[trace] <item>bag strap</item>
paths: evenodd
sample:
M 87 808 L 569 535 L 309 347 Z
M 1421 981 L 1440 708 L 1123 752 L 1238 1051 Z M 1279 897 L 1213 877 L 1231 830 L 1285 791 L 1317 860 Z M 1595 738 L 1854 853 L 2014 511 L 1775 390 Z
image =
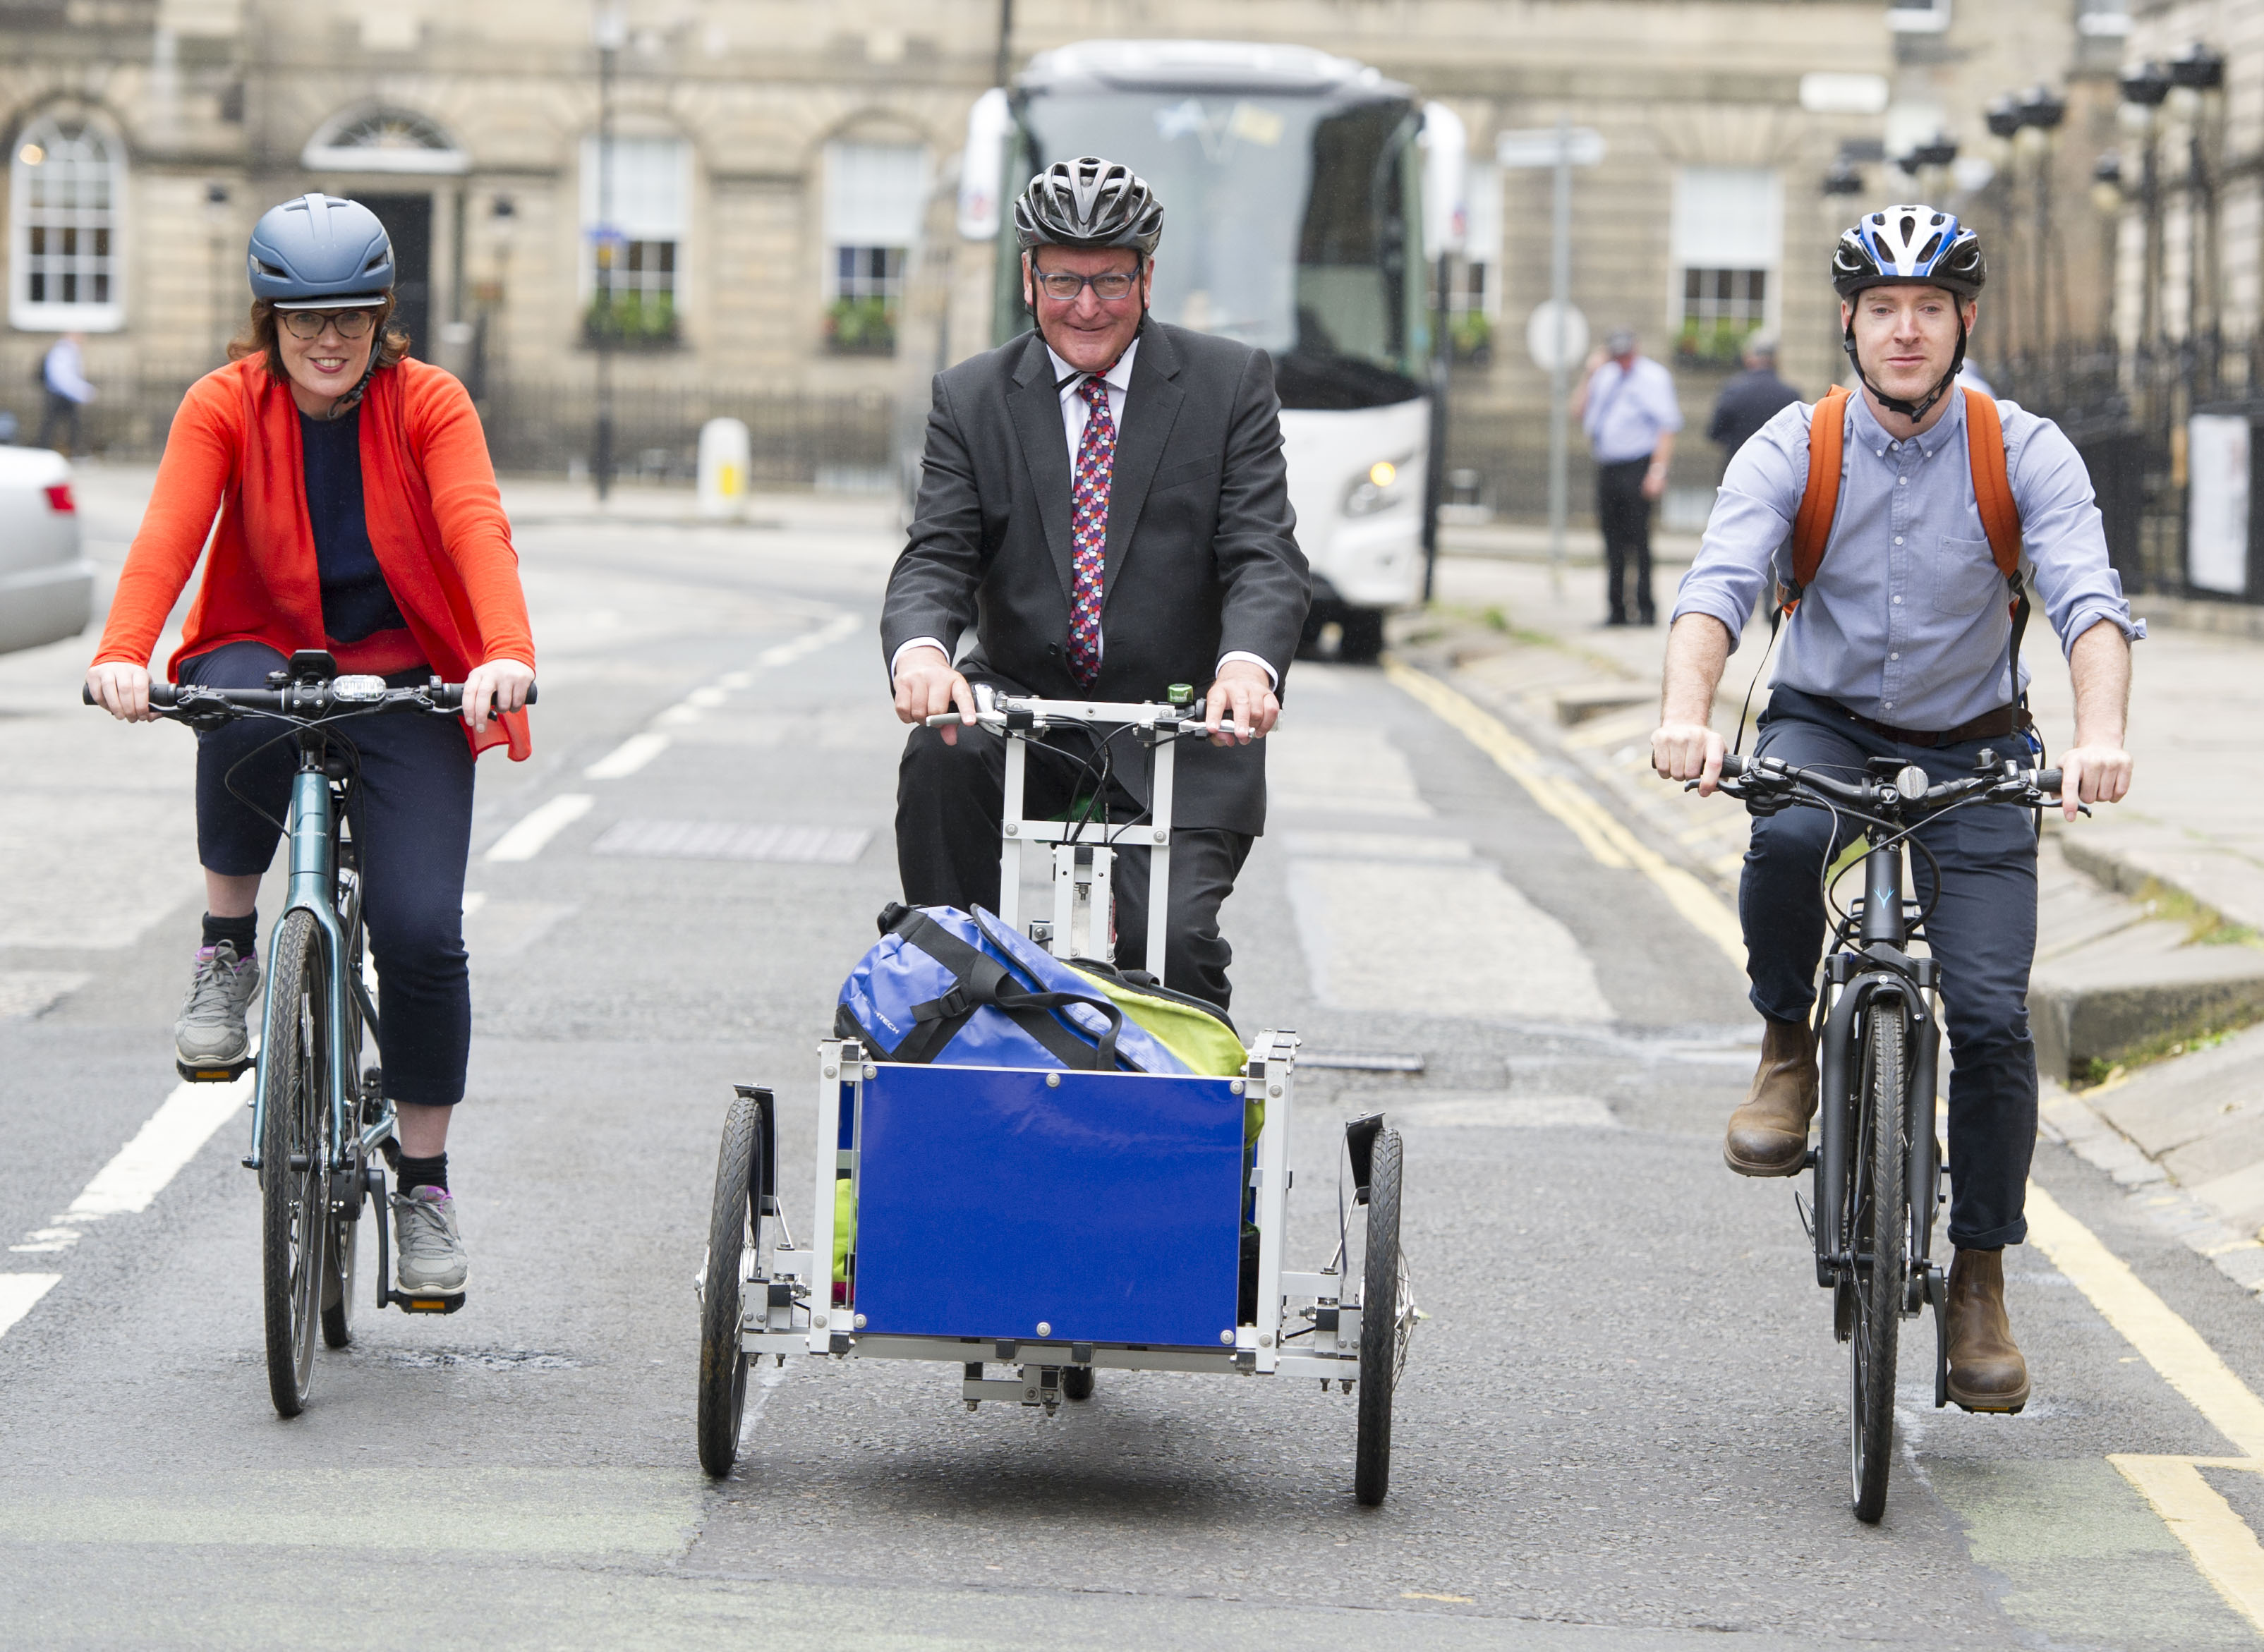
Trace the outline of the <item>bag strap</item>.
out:
M 2011 490 L 2001 418 L 1994 400 L 1969 387 L 1966 390 L 1969 457 L 1977 504 L 1996 567 L 2008 581 L 2018 582 L 2022 538 L 2021 521 Z
M 1846 409 L 1849 394 L 1844 387 L 1834 386 L 1818 400 L 1810 420 L 1809 470 L 1803 496 L 1794 523 L 1792 581 L 1778 593 L 1780 612 L 1788 613 L 1796 608 L 1803 592 L 1811 583 L 1821 563 L 1836 517 L 1840 496 L 1843 458 Z
M 957 978 L 953 989 L 940 998 L 913 1006 L 916 1027 L 894 1054 L 904 1061 L 923 1061 L 949 1042 L 976 1008 L 991 1007 L 1000 1010 L 1067 1068 L 1113 1072 L 1121 1066 L 1115 1045 L 1124 1020 L 1121 1010 L 1105 996 L 1028 990 L 1014 979 L 1004 965 L 948 931 L 922 912 L 911 909 L 892 926 L 894 933 L 927 954 Z M 1107 1017 L 1108 1029 L 1089 1047 L 1049 1011 L 1072 1004 L 1085 1004 Z

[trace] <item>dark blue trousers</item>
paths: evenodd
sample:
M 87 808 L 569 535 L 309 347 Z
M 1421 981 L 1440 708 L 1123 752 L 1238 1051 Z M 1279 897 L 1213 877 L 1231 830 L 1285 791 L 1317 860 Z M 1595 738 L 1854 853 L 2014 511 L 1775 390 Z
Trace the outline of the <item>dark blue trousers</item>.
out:
M 1951 1243 L 1985 1250 L 2025 1240 L 2024 1194 L 2037 1127 L 2037 1081 L 2026 1003 L 2037 922 L 2035 842 L 2031 813 L 2001 806 L 1974 804 L 1926 827 L 1918 834 L 1942 868 L 1937 900 L 1932 864 L 1914 848 L 1910 854 L 1917 898 L 1934 906 L 1924 933 L 1940 968 L 1943 1012 L 1953 1062 L 1948 1106 Z M 1813 1006 L 1826 921 L 1819 874 L 1857 833 L 1818 809 L 1797 807 L 1753 822 L 1738 901 L 1755 1009 L 1776 1021 L 1804 1021 Z M 1861 776 L 1868 757 L 1890 756 L 1920 767 L 1936 782 L 1970 775 L 1984 746 L 2007 757 L 2026 757 L 2018 735 L 1979 740 L 1933 749 L 1904 746 L 1856 723 L 1830 702 L 1779 685 L 1760 722 L 1755 752 L 1801 766 L 1833 765 L 1843 777 Z M 1842 900 L 1861 893 L 1859 870 L 1841 884 Z
M 366 929 L 380 984 L 380 1054 L 387 1095 L 398 1103 L 452 1106 L 463 1097 L 471 1025 L 468 957 L 462 939 L 461 914 L 474 792 L 474 762 L 460 721 L 452 718 L 393 713 L 355 720 L 336 732 L 359 752 L 359 779 L 350 793 L 351 826 L 359 850 Z M 197 801 L 200 859 L 205 868 L 228 876 L 265 873 L 274 857 L 298 760 L 296 740 L 280 725 L 254 718 L 199 735 Z M 182 679 L 209 687 L 259 688 L 286 658 L 261 643 L 232 643 L 183 663 Z M 423 668 L 389 678 L 396 685 L 425 680 L 430 671 Z

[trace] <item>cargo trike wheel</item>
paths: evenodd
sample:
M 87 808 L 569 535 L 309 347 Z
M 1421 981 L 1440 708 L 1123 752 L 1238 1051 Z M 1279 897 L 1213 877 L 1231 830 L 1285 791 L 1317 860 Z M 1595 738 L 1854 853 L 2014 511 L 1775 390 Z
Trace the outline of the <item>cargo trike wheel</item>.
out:
M 743 1414 L 749 1360 L 742 1347 L 744 1285 L 751 1261 L 759 1255 L 759 1190 L 765 1185 L 763 1103 L 743 1094 L 730 1106 L 720 1150 L 702 1287 L 697 1431 L 700 1463 L 710 1476 L 725 1477 L 734 1467 Z
M 1396 1131 L 1383 1129 L 1375 1138 L 1369 1178 L 1359 1356 L 1355 1495 L 1361 1505 L 1380 1506 L 1389 1488 L 1393 1396 L 1403 1356 L 1408 1308 L 1399 1243 L 1402 1156 L 1401 1138 Z

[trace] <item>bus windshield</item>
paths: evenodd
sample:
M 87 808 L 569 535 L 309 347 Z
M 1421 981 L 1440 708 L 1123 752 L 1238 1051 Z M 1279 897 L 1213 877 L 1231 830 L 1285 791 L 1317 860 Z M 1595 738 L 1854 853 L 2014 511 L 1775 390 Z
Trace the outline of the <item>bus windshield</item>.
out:
M 1419 277 L 1411 284 L 1408 225 L 1414 212 L 1413 109 L 1401 98 L 1346 100 L 1250 92 L 1167 89 L 1031 94 L 1020 111 L 1028 173 L 1078 156 L 1098 155 L 1128 164 L 1150 184 L 1165 207 L 1165 232 L 1155 258 L 1154 312 L 1160 320 L 1238 339 L 1271 353 L 1284 407 L 1359 408 L 1406 401 L 1424 394 L 1416 378 L 1426 345 Z M 1007 276 L 1020 300 L 1017 272 Z

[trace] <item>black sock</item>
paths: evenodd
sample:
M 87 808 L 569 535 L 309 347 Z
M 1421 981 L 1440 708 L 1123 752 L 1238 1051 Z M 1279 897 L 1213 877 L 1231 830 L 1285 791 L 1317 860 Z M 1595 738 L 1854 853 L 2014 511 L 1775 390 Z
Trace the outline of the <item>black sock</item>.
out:
M 401 1152 L 394 1157 L 397 1191 L 405 1197 L 419 1187 L 432 1187 L 446 1192 L 448 1189 L 446 1153 L 443 1152 L 432 1157 L 419 1158 Z
M 203 918 L 203 946 L 215 947 L 223 941 L 233 942 L 240 959 L 250 959 L 256 950 L 257 936 L 257 911 L 237 917 L 216 917 L 207 912 Z

